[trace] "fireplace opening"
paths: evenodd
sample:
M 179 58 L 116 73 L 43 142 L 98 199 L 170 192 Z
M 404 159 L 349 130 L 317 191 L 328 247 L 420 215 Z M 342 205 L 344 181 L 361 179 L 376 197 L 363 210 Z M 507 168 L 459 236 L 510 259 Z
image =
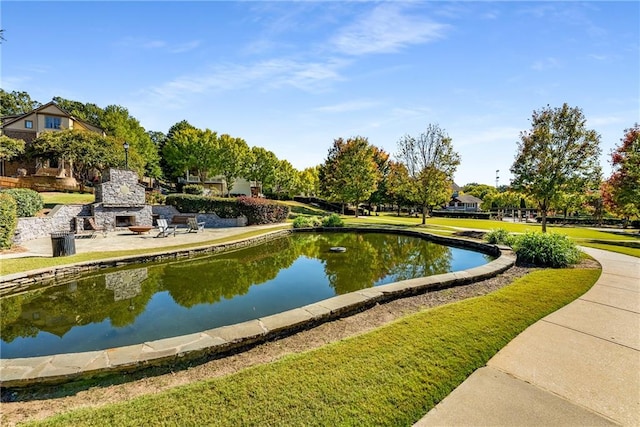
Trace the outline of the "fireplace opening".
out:
M 127 227 L 136 225 L 136 217 L 134 216 L 116 216 L 116 222 L 115 226 L 118 227 Z

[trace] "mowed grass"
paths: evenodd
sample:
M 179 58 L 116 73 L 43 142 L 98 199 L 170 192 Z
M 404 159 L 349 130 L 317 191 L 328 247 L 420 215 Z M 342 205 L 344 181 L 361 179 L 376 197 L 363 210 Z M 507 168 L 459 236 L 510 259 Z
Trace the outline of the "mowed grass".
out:
M 513 233 L 523 233 L 533 231 L 541 231 L 540 224 L 517 223 L 502 221 L 467 219 L 443 218 L 435 217 L 427 218 L 426 225 L 421 225 L 421 218 L 403 216 L 399 217 L 389 213 L 378 216 L 344 217 L 346 223 L 350 225 L 365 225 L 370 224 L 375 225 L 418 226 L 430 233 L 445 235 L 450 235 L 462 229 L 468 229 L 488 231 L 501 228 Z M 602 249 L 634 256 L 640 258 L 640 234 L 630 232 L 622 234 L 618 228 L 610 231 L 603 231 L 589 228 L 554 226 L 548 226 L 546 231 L 566 235 L 580 245 Z
M 68 204 L 84 204 L 93 203 L 95 199 L 94 195 L 89 193 L 74 193 L 52 192 L 44 192 L 40 193 L 43 198 L 45 206 L 52 207 L 59 204 L 63 205 Z
M 601 272 L 595 269 L 537 270 L 492 294 L 423 311 L 367 333 L 305 353 L 287 357 L 278 362 L 250 368 L 229 376 L 195 383 L 168 391 L 94 409 L 83 409 L 56 416 L 33 425 L 60 426 L 84 426 L 107 425 L 128 426 L 151 425 L 215 425 L 219 426 L 260 425 L 296 426 L 307 425 L 349 425 L 410 426 L 438 403 L 475 370 L 483 366 L 500 349 L 532 323 L 579 297 L 595 283 Z

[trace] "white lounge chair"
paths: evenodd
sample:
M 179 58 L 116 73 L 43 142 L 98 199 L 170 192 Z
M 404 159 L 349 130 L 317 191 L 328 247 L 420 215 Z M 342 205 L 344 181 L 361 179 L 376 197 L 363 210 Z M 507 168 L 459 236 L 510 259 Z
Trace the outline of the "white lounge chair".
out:
M 199 232 L 199 231 L 204 229 L 205 223 L 206 222 L 198 222 L 196 218 L 195 217 L 192 217 L 188 218 L 187 223 L 188 228 L 187 232 L 196 231 L 194 232 Z
M 157 224 L 159 231 L 159 233 L 155 236 L 158 237 L 168 237 L 171 233 L 175 237 L 177 227 L 174 225 L 169 225 L 166 219 L 159 219 L 157 220 Z

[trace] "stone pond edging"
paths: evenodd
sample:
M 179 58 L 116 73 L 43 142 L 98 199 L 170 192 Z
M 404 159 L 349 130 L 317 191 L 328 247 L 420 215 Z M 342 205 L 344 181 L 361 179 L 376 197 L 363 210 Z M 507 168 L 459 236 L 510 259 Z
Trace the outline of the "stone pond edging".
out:
M 393 233 L 417 237 L 452 246 L 469 248 L 496 256 L 496 259 L 485 265 L 461 271 L 401 281 L 337 296 L 301 307 L 233 325 L 220 327 L 196 333 L 110 349 L 86 352 L 13 359 L 0 359 L 0 387 L 22 387 L 40 384 L 56 384 L 73 380 L 141 370 L 150 367 L 198 359 L 218 357 L 236 352 L 263 342 L 292 334 L 344 316 L 349 315 L 388 301 L 429 291 L 471 283 L 498 275 L 513 266 L 516 260 L 515 253 L 509 248 L 466 239 L 443 237 L 410 230 L 346 228 L 330 229 L 317 228 L 304 230 L 282 230 L 255 237 L 212 246 L 91 262 L 51 268 L 0 277 L 0 290 L 19 291 L 34 283 L 105 268 L 137 263 L 179 259 L 200 254 L 211 254 L 258 244 L 296 232 L 315 231 L 372 232 Z

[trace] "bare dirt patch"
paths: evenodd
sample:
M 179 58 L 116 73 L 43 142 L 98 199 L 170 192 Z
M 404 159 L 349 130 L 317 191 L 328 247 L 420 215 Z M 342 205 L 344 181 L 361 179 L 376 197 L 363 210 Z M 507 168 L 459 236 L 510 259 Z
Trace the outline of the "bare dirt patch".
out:
M 484 295 L 503 287 L 534 269 L 516 266 L 496 277 L 473 284 L 432 292 L 379 305 L 360 313 L 323 324 L 317 327 L 288 337 L 258 345 L 244 352 L 167 372 L 151 371 L 135 374 L 114 376 L 102 379 L 37 389 L 3 390 L 0 411 L 0 424 L 8 426 L 31 420 L 42 419 L 52 415 L 83 407 L 97 407 L 107 404 L 123 401 L 147 394 L 152 394 L 192 382 L 231 374 L 251 366 L 273 362 L 287 355 L 311 350 L 336 341 L 367 332 L 411 313 L 473 297 Z

